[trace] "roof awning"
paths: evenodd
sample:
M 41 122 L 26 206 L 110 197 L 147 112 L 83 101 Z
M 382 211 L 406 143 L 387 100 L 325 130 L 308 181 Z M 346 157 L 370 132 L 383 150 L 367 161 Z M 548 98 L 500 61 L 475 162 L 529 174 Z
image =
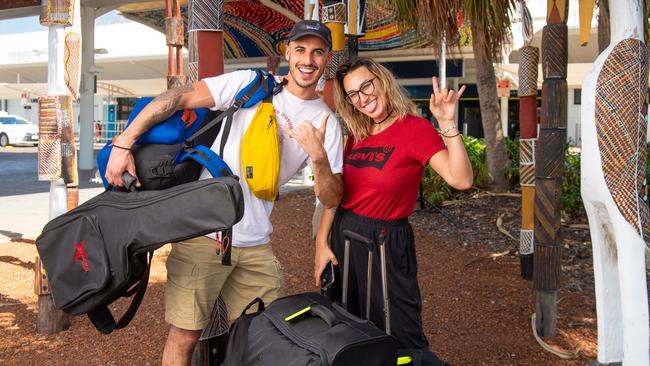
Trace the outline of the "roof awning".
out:
M 237 0 L 224 2 L 224 57 L 228 59 L 282 55 L 282 46 L 294 24 L 303 17 L 304 0 Z M 414 30 L 400 32 L 394 13 L 370 0 L 367 4 L 367 23 L 365 35 L 359 39 L 359 51 L 369 51 L 427 47 L 432 44 L 430 38 L 416 34 Z M 122 15 L 132 20 L 143 23 L 163 32 L 166 13 L 164 1 L 153 1 L 145 3 L 124 5 L 118 8 Z M 181 0 L 181 12 L 187 25 L 187 0 Z

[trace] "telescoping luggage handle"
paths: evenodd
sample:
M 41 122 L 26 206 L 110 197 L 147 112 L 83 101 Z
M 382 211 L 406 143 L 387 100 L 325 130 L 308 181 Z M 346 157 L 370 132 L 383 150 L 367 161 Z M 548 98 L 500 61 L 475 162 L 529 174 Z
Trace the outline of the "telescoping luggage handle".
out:
M 370 309 L 370 301 L 372 278 L 372 270 L 374 247 L 374 242 L 364 236 L 349 230 L 343 230 L 345 244 L 344 253 L 344 268 L 342 290 L 342 305 L 347 311 L 347 303 L 349 272 L 350 242 L 353 241 L 365 245 L 368 250 L 367 292 L 366 295 L 366 319 L 369 319 Z M 383 304 L 385 328 L 387 334 L 391 336 L 389 299 L 387 281 L 387 274 L 385 244 L 387 233 L 385 228 L 380 231 L 378 239 L 379 243 L 380 258 L 382 286 Z M 416 364 L 413 356 L 409 354 L 397 357 L 396 365 L 412 365 Z
M 369 239 L 355 232 L 348 230 L 343 230 L 345 244 L 344 251 L 344 263 L 342 293 L 342 306 L 347 309 L 348 286 L 349 276 L 349 270 L 350 242 L 353 241 L 363 244 L 367 247 L 368 251 L 367 289 L 366 298 L 366 318 L 369 319 L 370 307 L 372 276 L 372 264 L 374 248 L 374 243 Z M 382 284 L 383 306 L 386 334 L 391 334 L 390 318 L 389 299 L 387 282 L 386 259 L 385 249 L 386 229 L 381 229 L 379 237 L 379 243 Z

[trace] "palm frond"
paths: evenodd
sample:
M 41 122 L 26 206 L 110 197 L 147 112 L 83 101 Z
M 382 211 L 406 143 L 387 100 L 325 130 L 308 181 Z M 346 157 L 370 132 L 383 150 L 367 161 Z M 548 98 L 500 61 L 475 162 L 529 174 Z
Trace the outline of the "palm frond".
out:
M 463 13 L 468 20 L 472 23 L 472 29 L 480 33 L 483 43 L 483 51 L 491 55 L 494 60 L 499 59 L 503 45 L 509 42 L 511 37 L 510 30 L 516 4 L 516 0 L 461 0 Z
M 392 9 L 402 29 L 410 29 L 415 28 L 421 34 L 429 34 L 433 40 L 440 40 L 443 34 L 452 39 L 458 31 L 457 14 L 461 11 L 465 20 L 472 24 L 472 29 L 480 33 L 482 47 L 484 52 L 492 56 L 495 60 L 499 58 L 502 46 L 510 41 L 511 34 L 510 29 L 516 6 L 516 0 L 376 0 L 377 3 Z

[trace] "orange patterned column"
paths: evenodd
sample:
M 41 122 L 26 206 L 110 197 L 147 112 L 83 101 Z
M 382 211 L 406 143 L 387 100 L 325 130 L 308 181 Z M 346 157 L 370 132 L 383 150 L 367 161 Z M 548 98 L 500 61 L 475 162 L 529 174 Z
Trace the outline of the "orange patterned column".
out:
M 168 62 L 167 85 L 168 89 L 181 85 L 186 84 L 186 79 L 183 73 L 183 67 L 182 50 L 184 43 L 184 26 L 183 19 L 180 12 L 180 0 L 165 0 L 167 15 L 165 22 L 166 43 L 168 47 Z
M 539 54 L 539 49 L 530 45 L 533 35 L 533 28 L 532 19 L 525 3 L 522 2 L 522 28 L 525 45 L 519 51 L 520 55 L 519 70 L 519 86 L 518 90 L 519 102 L 520 150 L 520 182 L 522 194 L 522 222 L 520 232 L 520 254 L 521 274 L 523 278 L 529 280 L 533 280 L 534 231 L 535 168 L 535 146 L 537 139 L 537 89 Z
M 335 110 L 333 96 L 333 79 L 339 66 L 343 63 L 345 56 L 345 39 L 344 28 L 346 21 L 346 6 L 344 2 L 340 1 L 324 1 L 321 20 L 330 29 L 332 36 L 332 57 L 323 76 L 326 81 L 323 96 L 324 100 L 331 110 Z

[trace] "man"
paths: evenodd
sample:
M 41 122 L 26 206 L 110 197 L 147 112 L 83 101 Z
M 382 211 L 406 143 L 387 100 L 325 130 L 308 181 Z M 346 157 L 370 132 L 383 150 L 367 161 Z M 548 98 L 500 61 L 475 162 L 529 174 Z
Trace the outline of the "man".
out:
M 207 325 L 212 305 L 221 291 L 231 320 L 235 319 L 252 299 L 259 297 L 268 303 L 279 296 L 282 283 L 281 270 L 268 242 L 272 229 L 269 218 L 274 203 L 254 197 L 243 178 L 241 183 L 244 194 L 245 212 L 241 221 L 233 227 L 232 266 L 223 266 L 215 248 L 215 236 L 197 238 L 173 244 L 167 263 L 168 278 L 165 292 L 166 320 L 171 326 L 163 354 L 163 365 L 189 365 L 193 349 L 203 328 Z M 319 200 L 327 207 L 336 206 L 342 198 L 343 188 L 340 174 L 342 170 L 342 140 L 340 127 L 331 112 L 316 92 L 316 85 L 330 58 L 331 33 L 322 23 L 310 20 L 296 23 L 289 36 L 285 57 L 289 64 L 289 72 L 284 90 L 272 98 L 279 129 L 281 156 L 280 185 L 286 182 L 309 162 L 312 167 L 315 179 L 314 191 Z M 126 171 L 135 176 L 134 160 L 129 150 L 141 134 L 179 109 L 207 107 L 215 109 L 225 109 L 233 103 L 236 93 L 253 79 L 254 72 L 248 70 L 233 72 L 167 91 L 152 101 L 116 140 L 108 163 L 106 177 L 110 184 L 122 186 L 121 175 Z M 240 142 L 255 113 L 255 108 L 240 109 L 235 115 L 223 158 L 237 176 L 243 176 L 240 165 Z M 220 133 L 211 149 L 219 151 Z M 201 179 L 209 177 L 209 173 L 204 170 Z

